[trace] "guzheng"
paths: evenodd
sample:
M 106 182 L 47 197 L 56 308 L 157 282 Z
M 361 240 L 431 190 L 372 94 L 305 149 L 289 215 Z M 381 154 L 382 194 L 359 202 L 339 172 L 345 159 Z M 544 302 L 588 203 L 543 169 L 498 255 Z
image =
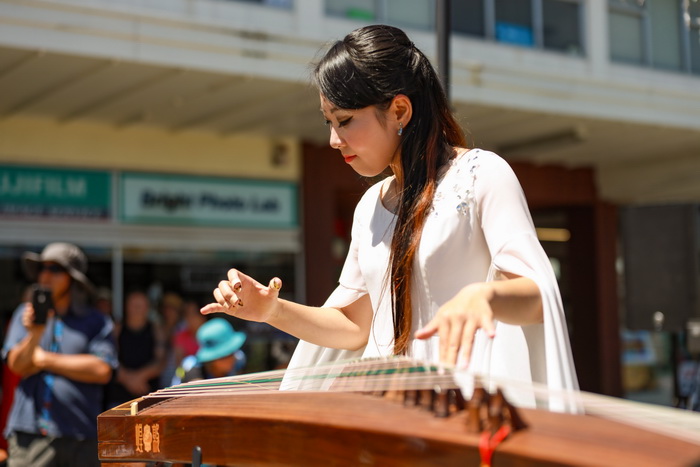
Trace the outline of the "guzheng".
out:
M 700 463 L 700 414 L 582 393 L 558 395 L 559 399 L 573 400 L 579 413 L 564 413 L 535 408 L 514 407 L 499 388 L 505 382 L 472 380 L 473 386 L 465 389 L 450 370 L 398 357 L 344 362 L 307 369 L 275 371 L 187 383 L 167 388 L 106 411 L 98 417 L 98 453 L 103 464 L 141 462 L 191 463 L 195 452 L 201 452 L 201 461 L 210 465 L 366 465 L 553 466 L 557 465 L 690 466 Z M 529 390 L 540 401 L 553 396 L 533 386 Z

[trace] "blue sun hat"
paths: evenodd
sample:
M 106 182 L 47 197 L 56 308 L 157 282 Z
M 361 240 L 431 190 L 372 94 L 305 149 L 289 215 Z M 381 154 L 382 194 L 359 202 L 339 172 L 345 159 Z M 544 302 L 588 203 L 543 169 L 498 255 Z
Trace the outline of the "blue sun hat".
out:
M 242 332 L 236 332 L 231 324 L 225 318 L 214 318 L 204 323 L 198 330 L 196 334 L 197 341 L 200 347 L 196 355 L 198 361 L 204 363 L 219 359 L 233 354 L 240 349 L 247 337 L 246 333 Z

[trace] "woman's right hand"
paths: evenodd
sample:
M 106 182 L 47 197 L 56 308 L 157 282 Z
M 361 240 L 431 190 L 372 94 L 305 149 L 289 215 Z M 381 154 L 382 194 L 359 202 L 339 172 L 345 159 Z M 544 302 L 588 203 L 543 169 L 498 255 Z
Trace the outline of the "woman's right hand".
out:
M 205 315 L 212 313 L 225 313 L 235 317 L 251 321 L 267 322 L 279 312 L 279 302 L 278 298 L 282 283 L 280 279 L 276 277 L 271 280 L 267 287 L 252 278 L 235 269 L 230 269 L 227 274 L 228 280 L 221 281 L 213 292 L 216 303 L 209 303 L 199 311 Z

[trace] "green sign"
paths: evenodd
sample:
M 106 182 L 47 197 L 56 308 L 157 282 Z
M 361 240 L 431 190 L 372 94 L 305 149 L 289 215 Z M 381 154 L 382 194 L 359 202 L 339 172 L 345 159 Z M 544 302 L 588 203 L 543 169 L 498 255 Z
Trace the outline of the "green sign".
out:
M 71 218 L 96 219 L 110 218 L 111 213 L 111 175 L 107 172 L 39 168 L 16 166 L 0 166 L 0 216 L 11 217 Z
M 297 191 L 295 183 L 217 178 L 209 177 L 196 177 L 123 173 L 120 181 L 121 203 L 121 218 L 123 222 L 151 224 L 229 226 L 252 228 L 294 228 L 298 227 L 297 208 Z

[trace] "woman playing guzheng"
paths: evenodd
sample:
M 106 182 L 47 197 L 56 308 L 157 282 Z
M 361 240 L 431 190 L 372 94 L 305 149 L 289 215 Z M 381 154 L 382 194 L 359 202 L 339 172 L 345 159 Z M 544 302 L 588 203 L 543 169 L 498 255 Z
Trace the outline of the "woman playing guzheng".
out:
M 202 313 L 223 312 L 243 319 L 266 322 L 301 339 L 290 363 L 291 369 L 337 359 L 403 354 L 424 361 L 445 363 L 477 373 L 546 385 L 551 390 L 578 389 L 558 287 L 550 263 L 538 241 L 521 187 L 509 165 L 494 152 L 468 147 L 461 128 L 452 114 L 442 86 L 428 59 L 401 30 L 385 25 L 361 27 L 334 44 L 314 68 L 314 82 L 319 91 L 321 111 L 330 130 L 330 144 L 358 174 L 371 178 L 389 170 L 392 175 L 368 188 L 355 210 L 350 248 L 336 289 L 322 307 L 305 306 L 278 298 L 281 281 L 274 277 L 267 286 L 233 268 L 214 291 L 215 302 L 202 307 Z

